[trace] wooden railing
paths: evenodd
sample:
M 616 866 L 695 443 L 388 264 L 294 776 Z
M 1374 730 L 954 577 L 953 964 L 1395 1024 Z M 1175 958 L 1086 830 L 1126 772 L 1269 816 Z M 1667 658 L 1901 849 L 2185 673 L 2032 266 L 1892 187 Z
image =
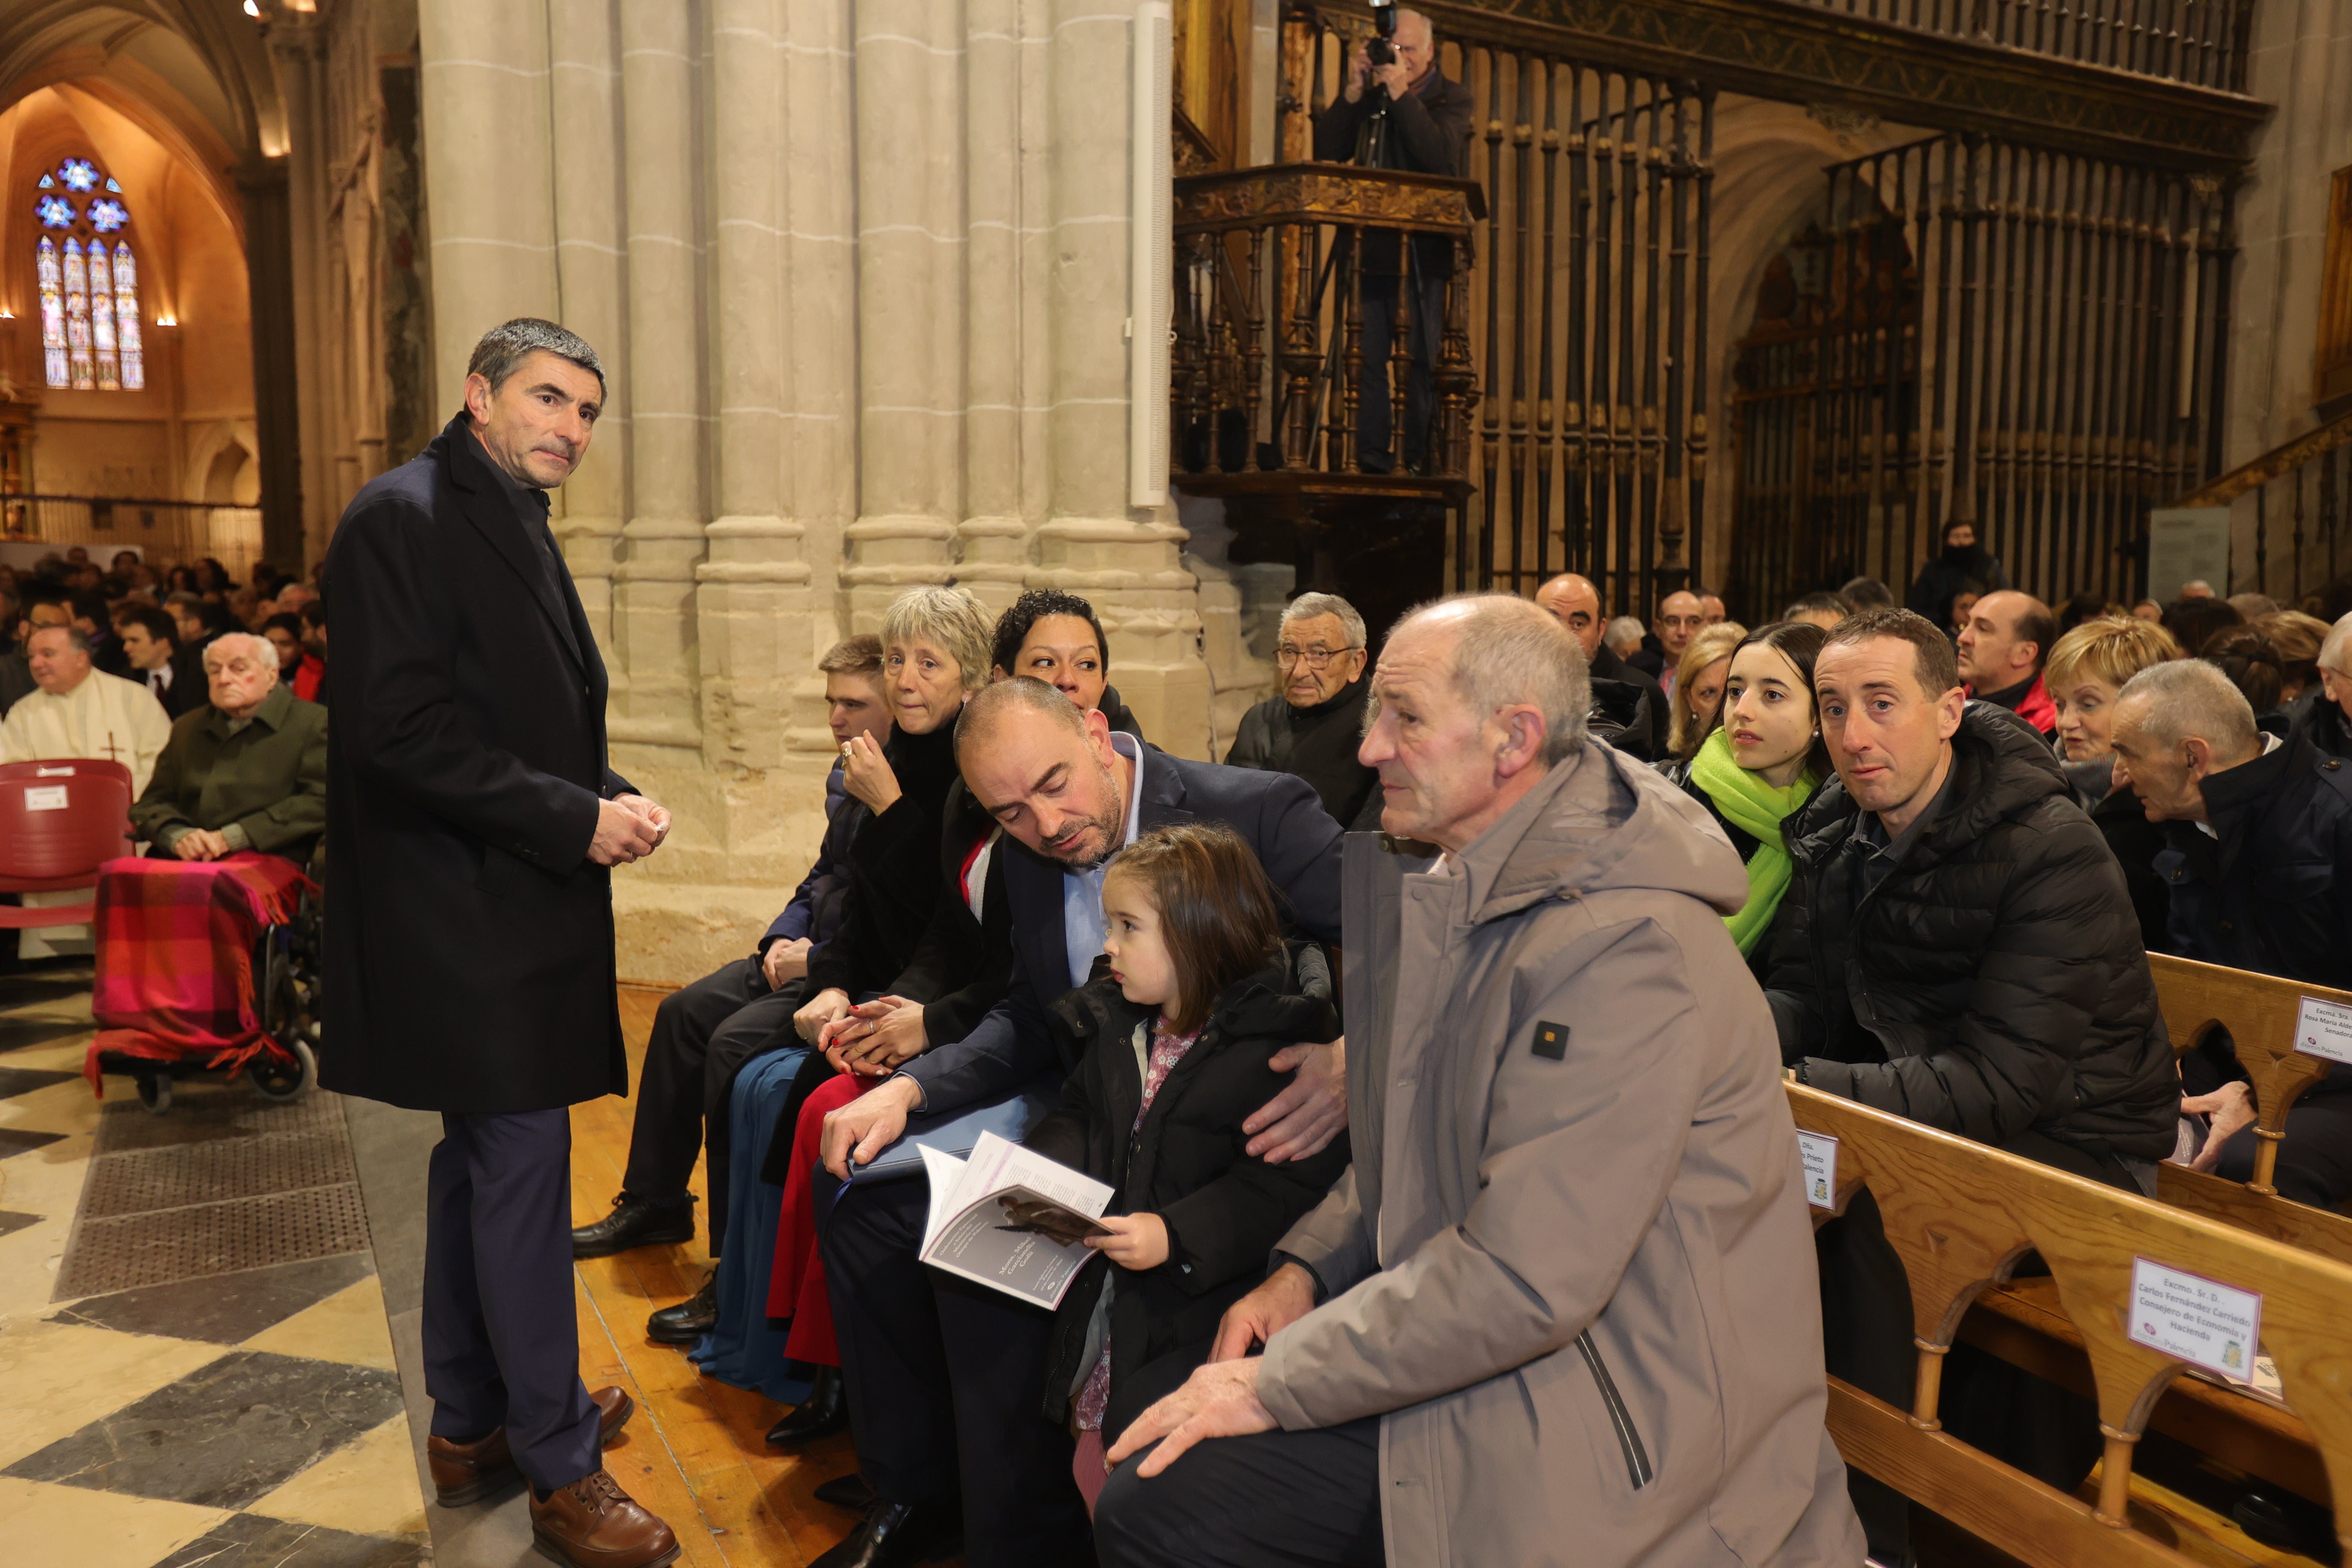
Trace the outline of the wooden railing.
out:
M 1485 214 L 1477 186 L 1467 181 L 1325 163 L 1286 163 L 1176 180 L 1176 335 L 1171 380 L 1172 452 L 1178 484 L 1198 494 L 1233 489 L 1217 479 L 1250 475 L 1376 479 L 1406 471 L 1408 453 L 1422 456 L 1417 478 L 1460 480 L 1467 474 L 1472 374 L 1467 314 L 1474 223 Z M 1360 259 L 1385 246 L 1390 255 L 1413 257 L 1414 274 L 1432 253 L 1446 259 L 1446 275 L 1419 289 L 1376 279 L 1370 285 L 1391 315 L 1386 377 L 1389 412 L 1386 461 L 1370 461 L 1360 441 L 1368 276 Z M 1427 352 L 1433 334 L 1436 352 L 1422 368 L 1431 383 L 1432 428 L 1409 433 L 1408 403 L 1417 339 Z M 1436 332 L 1413 318 L 1433 292 L 1442 301 Z
M 2012 48 L 2042 58 L 2115 69 L 2195 86 L 2240 91 L 2244 83 L 2253 0 L 1793 0 L 1809 7 L 1896 24 L 1942 37 Z
M 2345 414 L 2192 489 L 2173 504 L 2182 507 L 2226 506 L 2249 494 L 2253 497 L 2253 571 L 2252 582 L 2237 584 L 2292 602 L 2336 582 L 2352 565 L 2352 539 L 2347 539 L 2346 512 L 2352 505 L 2352 414 Z

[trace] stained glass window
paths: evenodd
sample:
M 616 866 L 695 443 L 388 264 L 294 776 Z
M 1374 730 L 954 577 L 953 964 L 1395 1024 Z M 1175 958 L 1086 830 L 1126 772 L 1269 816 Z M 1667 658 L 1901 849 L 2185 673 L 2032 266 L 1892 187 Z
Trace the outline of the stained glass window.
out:
M 74 389 L 95 389 L 96 384 L 86 264 L 80 242 L 69 237 L 63 246 L 63 268 L 69 383 Z
M 121 386 L 116 344 L 114 294 L 110 253 L 103 240 L 91 243 L 88 255 L 89 281 L 90 289 L 93 347 L 99 390 L 117 390 Z
M 128 242 L 117 242 L 114 256 L 113 277 L 121 384 L 125 389 L 137 390 L 143 388 L 143 353 L 141 319 L 136 292 L 135 262 Z
M 131 214 L 119 184 L 91 159 L 68 157 L 37 179 L 36 214 L 47 232 L 37 240 L 37 268 L 41 304 L 45 379 L 49 386 L 84 390 L 138 390 L 144 386 L 143 335 L 137 290 L 137 269 L 131 243 L 123 232 L 131 226 Z M 58 190 L 107 194 L 83 203 Z
M 55 241 L 45 235 L 38 242 L 37 267 L 47 385 L 61 388 L 68 384 L 68 356 L 59 256 Z

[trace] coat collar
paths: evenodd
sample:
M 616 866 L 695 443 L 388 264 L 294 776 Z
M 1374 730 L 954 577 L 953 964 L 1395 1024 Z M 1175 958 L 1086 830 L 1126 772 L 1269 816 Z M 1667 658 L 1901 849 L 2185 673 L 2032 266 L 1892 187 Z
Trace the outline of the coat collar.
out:
M 251 717 L 253 721 L 262 724 L 274 732 L 282 729 L 296 700 L 289 687 L 282 683 L 267 694 Z M 207 706 L 205 725 L 215 735 L 226 738 L 229 733 L 229 719 L 219 708 Z
M 483 534 L 521 580 L 526 591 L 548 618 L 561 644 L 585 670 L 585 651 L 580 647 L 569 606 L 559 600 L 538 557 L 541 546 L 527 535 L 514 508 L 509 488 L 493 470 L 467 414 L 461 410 L 446 427 L 440 439 L 451 484 L 460 494 L 460 509 L 469 523 Z

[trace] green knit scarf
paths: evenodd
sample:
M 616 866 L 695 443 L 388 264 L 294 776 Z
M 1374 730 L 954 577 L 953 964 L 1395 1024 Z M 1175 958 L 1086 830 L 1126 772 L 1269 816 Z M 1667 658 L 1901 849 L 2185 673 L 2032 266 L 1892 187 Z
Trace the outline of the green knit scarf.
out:
M 1747 864 L 1749 895 L 1740 910 L 1725 920 L 1742 955 L 1749 954 L 1768 929 L 1792 877 L 1792 862 L 1782 837 L 1781 822 L 1803 805 L 1816 786 L 1813 781 L 1801 775 L 1787 788 L 1774 788 L 1759 773 L 1741 769 L 1732 758 L 1727 731 L 1718 727 L 1703 742 L 1692 764 L 1691 778 L 1706 792 L 1724 818 L 1758 840 L 1759 845 Z

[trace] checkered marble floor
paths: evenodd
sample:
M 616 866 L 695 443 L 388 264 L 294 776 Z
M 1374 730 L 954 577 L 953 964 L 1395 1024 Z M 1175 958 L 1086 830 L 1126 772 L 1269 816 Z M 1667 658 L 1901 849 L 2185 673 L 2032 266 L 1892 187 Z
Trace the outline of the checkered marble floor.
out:
M 0 975 L 0 1512 L 8 1562 L 68 1562 L 79 1568 L 404 1568 L 431 1561 L 420 1487 L 374 1261 L 365 1249 L 241 1269 L 216 1259 L 204 1275 L 75 1298 L 58 1295 L 103 1112 L 79 1073 L 91 1028 L 88 966 Z M 209 1098 L 244 1091 L 191 1084 L 169 1115 L 203 1115 Z M 140 1117 L 127 1079 L 109 1079 L 109 1103 Z

